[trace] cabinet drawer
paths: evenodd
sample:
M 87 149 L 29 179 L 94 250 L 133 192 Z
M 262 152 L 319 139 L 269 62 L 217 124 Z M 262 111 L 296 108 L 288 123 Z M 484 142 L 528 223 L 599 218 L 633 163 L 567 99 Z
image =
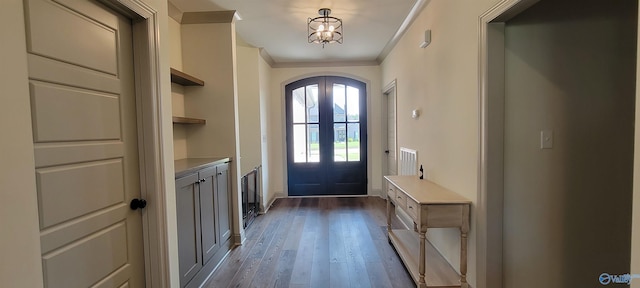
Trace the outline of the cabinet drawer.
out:
M 418 209 L 420 209 L 420 208 L 417 202 L 413 201 L 412 199 L 407 197 L 406 202 L 407 207 L 406 208 L 407 213 L 412 217 L 415 222 L 419 222 L 418 219 Z
M 394 201 L 398 207 L 400 207 L 404 209 L 406 209 L 406 195 L 402 192 L 398 190 L 396 190 Z
M 395 191 L 395 187 L 390 184 L 388 184 L 388 188 L 387 193 L 390 199 L 394 201 L 395 203 L 395 197 L 396 193 Z

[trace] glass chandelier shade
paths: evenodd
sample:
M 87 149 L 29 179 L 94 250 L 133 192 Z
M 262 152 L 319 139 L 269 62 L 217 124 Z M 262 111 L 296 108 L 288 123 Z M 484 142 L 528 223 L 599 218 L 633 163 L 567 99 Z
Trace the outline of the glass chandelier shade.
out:
M 318 12 L 321 16 L 313 18 L 308 18 L 308 43 L 321 43 L 324 49 L 324 44 L 334 43 L 338 43 L 342 44 L 343 38 L 343 29 L 342 20 L 338 18 L 330 16 L 331 10 L 328 8 L 321 8 Z

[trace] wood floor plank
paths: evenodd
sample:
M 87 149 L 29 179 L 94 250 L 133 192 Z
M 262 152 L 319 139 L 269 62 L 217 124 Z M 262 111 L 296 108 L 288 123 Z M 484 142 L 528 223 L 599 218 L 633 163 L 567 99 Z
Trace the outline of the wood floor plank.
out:
M 247 240 L 241 246 L 234 248 L 204 287 L 340 287 L 415 287 L 414 283 L 391 245 L 389 245 L 386 230 L 386 200 L 376 197 L 347 197 L 337 198 L 328 197 L 324 198 L 285 198 L 276 200 L 267 214 L 259 216 L 246 231 Z M 393 220 L 391 226 L 400 227 L 399 221 Z
M 353 221 L 353 212 L 342 214 L 342 231 L 345 244 L 345 251 L 347 255 L 347 264 L 350 280 L 350 287 L 371 287 L 366 269 L 366 266 L 360 248 L 358 244 L 358 240 L 351 232 Z
M 273 239 L 267 250 L 266 254 L 264 256 L 259 268 L 258 268 L 250 286 L 253 287 L 270 287 L 271 281 L 276 273 L 275 273 L 280 255 L 282 254 L 284 243 L 290 230 L 293 220 L 289 217 L 283 217 L 281 220 Z
M 330 287 L 350 287 L 350 283 L 347 264 L 346 262 L 331 262 L 330 265 Z
M 317 221 L 315 221 L 316 229 L 316 238 L 314 243 L 313 258 L 311 268 L 310 283 L 310 287 L 315 288 L 326 288 L 330 287 L 330 278 L 329 280 L 330 271 L 329 250 L 329 220 L 328 216 L 330 213 L 330 207 L 329 209 L 327 198 L 320 198 L 318 206 L 319 206 L 317 211 L 318 215 Z
M 276 271 L 272 287 L 279 288 L 289 287 L 293 269 L 294 262 L 296 257 L 296 250 L 284 250 L 279 257 Z
M 268 247 L 269 247 L 274 236 L 275 232 L 281 221 L 281 219 L 277 219 L 270 222 L 265 231 L 255 244 L 251 252 L 240 267 L 238 272 L 231 282 L 229 287 L 249 287 L 249 284 L 253 281 L 253 277 L 260 266 L 264 256 L 267 252 Z
M 304 198 L 301 204 L 301 210 L 304 210 L 305 222 L 297 250 L 296 259 L 291 279 L 291 285 L 304 285 L 305 287 L 309 287 L 311 278 L 311 272 L 315 241 L 318 235 L 317 225 L 319 216 L 317 210 L 318 198 Z M 300 217 L 300 211 L 297 217 Z

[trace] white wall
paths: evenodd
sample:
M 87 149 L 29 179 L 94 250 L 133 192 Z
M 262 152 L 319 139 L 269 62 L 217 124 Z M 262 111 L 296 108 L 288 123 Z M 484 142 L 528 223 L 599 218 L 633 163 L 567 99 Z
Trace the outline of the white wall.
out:
M 0 11 L 0 36 L 3 40 L 0 56 L 0 86 L 2 90 L 0 113 L 0 187 L 0 252 L 0 285 L 4 287 L 43 287 L 37 199 L 36 195 L 35 172 L 28 83 L 23 4 L 21 0 L 3 1 Z
M 271 68 L 271 90 L 266 108 L 268 121 L 266 134 L 268 143 L 269 155 L 268 165 L 265 169 L 269 176 L 269 186 L 267 198 L 269 201 L 278 195 L 286 197 L 285 184 L 286 186 L 285 173 L 286 165 L 285 156 L 286 142 L 284 126 L 285 120 L 284 97 L 284 86 L 296 80 L 314 76 L 331 75 L 350 77 L 366 83 L 368 91 L 367 103 L 368 107 L 369 153 L 368 171 L 369 179 L 369 195 L 380 195 L 382 183 L 381 161 L 383 152 L 381 145 L 381 113 L 382 85 L 379 66 L 350 66 L 348 67 L 321 67 L 299 68 Z
M 418 150 L 419 162 L 423 165 L 427 179 L 434 181 L 472 201 L 471 229 L 469 234 L 468 267 L 468 281 L 474 287 L 476 283 L 476 232 L 474 207 L 477 202 L 479 133 L 478 112 L 478 17 L 498 1 L 494 0 L 460 1 L 446 1 L 434 0 L 429 3 L 419 15 L 399 42 L 382 63 L 382 82 L 386 84 L 397 79 L 398 146 L 412 148 Z M 433 229 L 428 233 L 428 237 L 454 267 L 459 267 L 460 233 L 455 229 Z M 419 48 L 426 29 L 432 29 L 432 42 L 426 49 Z M 418 119 L 411 119 L 412 109 L 419 109 L 423 112 Z
M 237 41 L 238 97 L 238 114 L 239 122 L 241 176 L 249 172 L 262 163 L 261 127 L 260 95 L 260 88 L 259 49 L 252 47 L 241 41 Z

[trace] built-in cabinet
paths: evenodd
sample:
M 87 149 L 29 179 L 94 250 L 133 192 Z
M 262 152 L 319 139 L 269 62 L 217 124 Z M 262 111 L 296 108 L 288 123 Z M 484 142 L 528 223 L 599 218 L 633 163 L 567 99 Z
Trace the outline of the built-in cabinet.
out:
M 229 157 L 215 160 L 205 159 L 185 159 L 176 161 L 176 194 L 180 283 L 180 287 L 199 287 L 206 279 L 230 249 L 232 245 L 231 236 L 231 192 L 229 180 Z

